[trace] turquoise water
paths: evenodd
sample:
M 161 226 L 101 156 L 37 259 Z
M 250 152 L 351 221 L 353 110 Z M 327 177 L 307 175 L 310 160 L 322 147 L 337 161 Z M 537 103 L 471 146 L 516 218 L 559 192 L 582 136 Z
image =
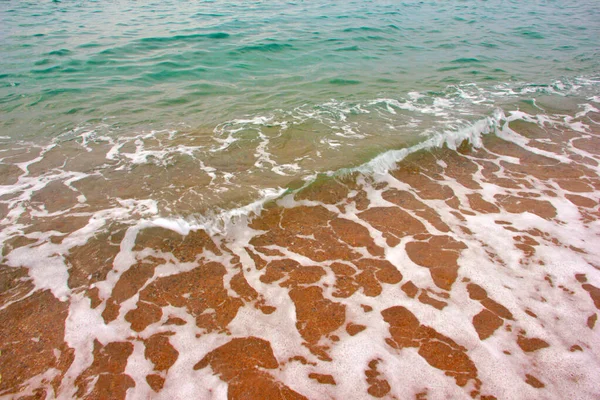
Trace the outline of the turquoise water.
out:
M 431 135 L 459 130 L 494 113 L 495 108 L 513 107 L 536 96 L 584 96 L 597 94 L 600 56 L 600 9 L 596 0 L 568 1 L 426 1 L 352 1 L 348 2 L 222 1 L 182 2 L 169 0 L 158 2 L 109 1 L 5 1 L 0 4 L 0 135 L 5 149 L 16 143 L 57 143 L 73 139 L 88 153 L 92 144 L 111 144 L 105 159 L 117 162 L 106 167 L 125 170 L 147 163 L 190 170 L 189 162 L 216 186 L 202 194 L 202 201 L 214 206 L 231 200 L 238 205 L 257 197 L 261 190 L 287 187 L 309 179 L 317 173 L 360 165 L 387 150 L 402 148 Z M 85 172 L 98 172 L 98 165 L 92 163 Z M 226 197 L 234 188 L 237 196 Z
M 306 104 L 320 104 L 331 99 L 357 101 L 382 97 L 396 98 L 410 91 L 442 90 L 449 84 L 476 83 L 486 86 L 496 83 L 523 82 L 546 84 L 563 77 L 585 76 L 597 72 L 600 58 L 600 7 L 593 1 L 493 1 L 429 2 L 353 1 L 348 2 L 220 1 L 188 2 L 73 1 L 49 2 L 4 1 L 0 5 L 2 15 L 0 77 L 0 103 L 4 135 L 55 135 L 80 123 L 112 118 L 130 127 L 145 125 L 153 128 L 181 123 L 206 127 L 231 119 L 277 109 L 289 109 Z

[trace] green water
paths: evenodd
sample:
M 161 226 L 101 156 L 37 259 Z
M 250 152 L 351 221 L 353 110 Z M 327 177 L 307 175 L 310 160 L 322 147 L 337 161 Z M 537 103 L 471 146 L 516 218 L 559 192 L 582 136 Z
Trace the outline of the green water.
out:
M 211 130 L 214 125 L 234 118 L 309 105 L 318 105 L 330 100 L 358 102 L 378 98 L 400 98 L 410 91 L 442 91 L 449 85 L 473 83 L 486 87 L 509 82 L 551 84 L 554 80 L 595 74 L 599 64 L 600 10 L 596 1 L 572 2 L 544 1 L 393 2 L 389 1 L 311 2 L 260 1 L 246 2 L 213 1 L 193 2 L 71 1 L 49 2 L 5 1 L 0 4 L 1 21 L 0 102 L 2 135 L 13 137 L 55 136 L 81 124 L 105 122 L 126 129 L 193 127 Z

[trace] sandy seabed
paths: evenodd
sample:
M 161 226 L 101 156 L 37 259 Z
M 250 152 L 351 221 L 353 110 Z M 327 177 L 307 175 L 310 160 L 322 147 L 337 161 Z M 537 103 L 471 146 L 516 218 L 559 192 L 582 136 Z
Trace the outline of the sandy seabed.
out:
M 590 111 L 551 124 L 516 112 L 493 134 L 484 135 L 480 144 L 418 151 L 405 158 L 390 173 L 356 174 L 324 179 L 267 205 L 259 215 L 239 221 L 220 233 L 182 226 L 147 222 L 134 225 L 113 222 L 96 232 L 89 216 L 39 218 L 30 231 L 5 236 L 0 277 L 0 394 L 7 398 L 166 399 L 357 399 L 372 398 L 591 399 L 600 397 L 600 338 L 596 324 L 600 301 L 600 114 Z M 60 210 L 65 188 L 48 187 L 36 199 Z M 5 194 L 0 211 L 5 219 L 13 212 Z M 14 171 L 4 179 L 19 179 Z

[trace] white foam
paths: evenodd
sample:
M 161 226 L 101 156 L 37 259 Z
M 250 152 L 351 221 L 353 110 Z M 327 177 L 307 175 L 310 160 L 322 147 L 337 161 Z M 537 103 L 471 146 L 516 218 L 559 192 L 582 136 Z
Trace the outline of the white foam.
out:
M 247 223 L 253 215 L 258 215 L 266 203 L 281 196 L 287 190 L 280 188 L 270 188 L 261 190 L 259 199 L 242 207 L 226 210 L 205 215 L 200 215 L 190 216 L 186 218 L 166 218 L 162 217 L 151 220 L 150 224 L 174 231 L 182 235 L 187 235 L 190 231 L 202 229 L 212 235 L 225 234 L 230 229 L 234 228 L 234 225 Z
M 186 235 L 192 230 L 192 226 L 189 222 L 184 220 L 180 218 L 176 219 L 162 218 L 157 218 L 152 221 L 152 225 L 166 229 L 171 230 L 181 235 Z
M 395 167 L 397 163 L 405 158 L 410 154 L 427 149 L 439 148 L 445 145 L 452 149 L 456 149 L 462 141 L 467 140 L 476 147 L 481 146 L 481 135 L 487 134 L 493 131 L 496 127 L 499 121 L 504 118 L 503 113 L 498 110 L 495 115 L 476 122 L 476 123 L 462 127 L 456 131 L 445 131 L 442 133 L 436 133 L 426 140 L 410 147 L 397 150 L 391 150 L 379 155 L 367 163 L 355 168 L 341 170 L 342 174 L 354 172 L 359 172 L 367 174 L 372 173 L 384 174 Z
M 236 337 L 257 336 L 269 341 L 281 367 L 268 372 L 295 390 L 312 398 L 353 398 L 366 392 L 365 370 L 370 359 L 380 359 L 377 369 L 393 388 L 389 396 L 403 397 L 428 388 L 429 398 L 459 398 L 468 393 L 441 371 L 431 367 L 415 348 L 393 350 L 384 340 L 390 337 L 389 325 L 382 320 L 380 311 L 393 306 L 407 306 L 422 323 L 455 340 L 475 363 L 484 385 L 482 392 L 500 394 L 507 398 L 570 398 L 594 393 L 600 345 L 597 335 L 585 325 L 585 318 L 597 311 L 590 297 L 573 278 L 574 273 L 587 273 L 590 283 L 600 287 L 600 280 L 593 265 L 600 257 L 595 240 L 600 234 L 598 221 L 584 222 L 580 209 L 571 204 L 557 185 L 527 176 L 532 188 L 506 189 L 485 181 L 480 170 L 471 177 L 483 188 L 474 192 L 453 179 L 444 179 L 443 184 L 451 187 L 464 208 L 468 208 L 468 195 L 476 192 L 492 203 L 495 195 L 518 195 L 521 191 L 551 203 L 557 210 L 556 220 L 549 221 L 531 213 L 513 214 L 503 210 L 493 214 L 471 213 L 461 222 L 443 201 L 419 198 L 415 189 L 386 173 L 410 153 L 445 146 L 454 150 L 464 139 L 481 148 L 483 135 L 494 133 L 534 153 L 571 163 L 567 156 L 536 149 L 528 139 L 508 127 L 511 121 L 523 120 L 544 127 L 568 128 L 587 134 L 589 128 L 579 120 L 597 109 L 589 104 L 572 118 L 564 115 L 532 115 L 522 111 L 493 111 L 472 122 L 450 114 L 465 104 L 480 104 L 488 111 L 487 98 L 493 95 L 471 85 L 452 87 L 443 99 L 413 92 L 404 99 L 382 99 L 358 104 L 330 101 L 317 108 L 303 107 L 283 116 L 259 117 L 235 120 L 219 126 L 215 147 L 174 145 L 175 133 L 148 132 L 125 138 L 105 138 L 90 130 L 73 131 L 68 135 L 81 138 L 82 151 L 90 152 L 100 140 L 109 148 L 105 157 L 125 169 L 137 164 L 156 162 L 166 166 L 173 155 L 182 154 L 199 159 L 208 152 L 217 153 L 229 148 L 243 129 L 255 131 L 257 166 L 278 174 L 301 174 L 308 183 L 317 175 L 303 169 L 300 161 L 278 164 L 276 156 L 268 151 L 271 139 L 262 128 L 278 127 L 278 135 L 293 123 L 318 121 L 334 128 L 332 136 L 319 138 L 320 143 L 342 149 L 367 136 L 354 121 L 355 116 L 372 113 L 398 117 L 409 112 L 437 116 L 445 123 L 432 127 L 430 135 L 413 147 L 387 152 L 354 170 L 364 174 L 357 179 L 372 207 L 391 207 L 381 192 L 391 187 L 412 192 L 453 230 L 445 234 L 411 210 L 405 210 L 424 225 L 430 235 L 447 235 L 468 245 L 459 256 L 459 279 L 455 282 L 443 311 L 411 299 L 396 285 L 382 284 L 382 294 L 373 299 L 360 290 L 347 298 L 333 297 L 331 262 L 317 262 L 280 246 L 266 246 L 284 256 L 260 256 L 270 261 L 289 257 L 303 266 L 319 265 L 327 274 L 316 284 L 326 299 L 346 306 L 346 322 L 335 332 L 340 342 L 323 337 L 320 344 L 329 346 L 333 362 L 323 362 L 307 350 L 298 331 L 295 309 L 287 288 L 260 281 L 263 274 L 244 250 L 258 233 L 247 226 L 268 201 L 278 199 L 279 207 L 320 206 L 366 228 L 374 242 L 384 249 L 385 258 L 408 279 L 421 288 L 437 289 L 429 270 L 412 261 L 404 246 L 415 238 L 406 235 L 395 247 L 388 246 L 382 233 L 361 218 L 354 204 L 345 204 L 343 213 L 337 206 L 313 201 L 297 201 L 282 188 L 257 188 L 258 200 L 242 207 L 194 216 L 159 216 L 157 199 L 111 199 L 112 206 L 93 212 L 75 208 L 51 214 L 45 209 L 32 210 L 26 205 L 34 192 L 57 180 L 69 185 L 90 175 L 60 170 L 50 171 L 38 177 L 29 176 L 29 168 L 57 144 L 42 148 L 40 157 L 16 165 L 23 171 L 16 184 L 0 188 L 3 194 L 14 195 L 0 236 L 3 242 L 22 233 L 26 227 L 17 221 L 27 213 L 34 218 L 52 215 L 71 215 L 89 218 L 85 227 L 64 236 L 60 244 L 49 241 L 54 232 L 33 232 L 25 235 L 37 242 L 8 252 L 5 260 L 10 267 L 26 266 L 36 289 L 50 289 L 57 298 L 70 303 L 64 338 L 76 355 L 63 381 L 58 398 L 73 398 L 76 378 L 92 363 L 93 342 L 133 341 L 134 351 L 125 368 L 137 385 L 128 391 L 129 398 L 227 398 L 227 385 L 214 375 L 210 367 L 195 372 L 192 367 L 210 351 Z M 146 284 L 196 267 L 200 261 L 218 261 L 227 269 L 222 283 L 232 297 L 231 277 L 240 272 L 266 303 L 278 308 L 269 316 L 257 310 L 253 301 L 244 303 L 228 327 L 230 335 L 197 329 L 194 317 L 185 308 L 163 307 L 163 318 L 134 336 L 124 315 L 138 302 L 138 294 L 123 302 L 117 319 L 106 325 L 101 315 L 106 303 L 92 310 L 89 298 L 68 288 L 68 267 L 64 259 L 71 249 L 84 243 L 115 221 L 127 226 L 108 278 L 96 284 L 102 302 L 109 298 L 121 275 L 143 258 L 151 256 L 165 259 Z M 185 235 L 202 228 L 232 252 L 219 256 L 207 250 L 188 263 L 179 263 L 173 254 L 150 249 L 133 251 L 138 233 L 153 225 Z M 165 388 L 156 396 L 144 380 L 153 367 L 145 357 L 141 340 L 166 330 L 174 334 L 168 338 L 180 355 L 165 377 Z M 491 298 L 507 307 L 515 317 L 485 341 L 480 341 L 471 321 L 483 306 L 469 298 L 463 277 L 483 287 Z M 532 236 L 508 230 L 495 221 L 502 219 L 519 231 L 538 230 L 548 236 L 536 238 L 535 255 L 524 261 L 523 251 L 515 246 L 515 236 Z M 515 340 L 520 328 L 527 331 L 527 337 L 541 337 L 552 346 L 532 354 L 523 354 Z M 211 177 L 210 190 L 224 189 L 218 179 L 231 183 L 236 176 L 209 165 L 208 161 L 198 161 L 199 168 Z M 307 377 L 311 373 L 333 374 L 337 386 L 319 385 Z M 493 96 L 511 96 L 543 89 L 502 87 Z M 546 382 L 546 389 L 537 391 L 523 381 L 528 372 Z M 349 322 L 364 324 L 367 330 L 351 337 L 343 328 Z M 45 387 L 56 371 L 52 370 L 45 376 L 32 378 L 26 385 Z M 558 284 L 577 290 L 573 295 L 548 285 L 547 274 Z M 573 91 L 576 85 L 556 84 L 542 91 Z M 170 314 L 187 322 L 183 326 L 163 325 Z M 493 162 L 500 167 L 502 162 L 519 163 L 515 157 L 498 156 Z M 298 354 L 316 365 L 285 361 Z M 573 354 L 567 350 L 574 343 L 580 344 L 586 351 Z M 540 188 L 553 188 L 559 195 L 552 197 Z M 362 312 L 361 304 L 373 306 L 372 313 Z M 371 257 L 364 248 L 355 248 L 356 253 Z M 533 310 L 539 317 L 533 320 L 524 310 Z M 79 193 L 77 200 L 83 206 L 88 199 Z M 587 254 L 575 252 L 569 246 L 581 247 Z M 152 145 L 151 140 L 163 141 L 164 147 Z M 587 198 L 598 199 L 598 192 L 590 192 Z M 301 235 L 302 239 L 314 239 L 316 235 Z M 124 152 L 133 142 L 135 151 Z M 511 350 L 510 358 L 499 350 Z M 474 234 L 467 234 L 460 228 L 466 227 Z M 447 169 L 446 161 L 437 164 Z M 497 254 L 492 260 L 487 251 Z M 234 258 L 239 257 L 241 270 Z

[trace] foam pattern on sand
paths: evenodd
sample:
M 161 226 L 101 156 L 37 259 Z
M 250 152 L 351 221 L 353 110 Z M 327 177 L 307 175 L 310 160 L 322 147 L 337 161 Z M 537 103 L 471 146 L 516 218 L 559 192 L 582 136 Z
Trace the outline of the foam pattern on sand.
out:
M 223 216 L 219 225 L 212 220 L 164 218 L 151 198 L 121 199 L 82 183 L 76 168 L 63 169 L 65 159 L 48 157 L 54 147 L 30 147 L 3 157 L 17 167 L 7 170 L 2 203 L 3 264 L 0 273 L 1 394 L 10 399 L 28 395 L 44 398 L 282 398 L 406 398 L 557 399 L 598 397 L 597 372 L 600 368 L 600 342 L 596 324 L 600 303 L 599 197 L 600 193 L 600 106 L 594 97 L 572 114 L 543 112 L 538 104 L 527 109 L 499 111 L 476 132 L 405 151 L 382 168 L 334 174 L 267 203 L 259 202 Z M 107 154 L 115 154 L 120 143 L 106 139 Z M 151 155 L 159 161 L 171 153 L 164 149 Z M 151 156 L 137 147 L 135 160 Z M 281 194 L 276 191 L 263 193 L 266 200 Z M 44 184 L 46 178 L 63 186 Z M 107 163 L 104 151 L 97 161 Z

